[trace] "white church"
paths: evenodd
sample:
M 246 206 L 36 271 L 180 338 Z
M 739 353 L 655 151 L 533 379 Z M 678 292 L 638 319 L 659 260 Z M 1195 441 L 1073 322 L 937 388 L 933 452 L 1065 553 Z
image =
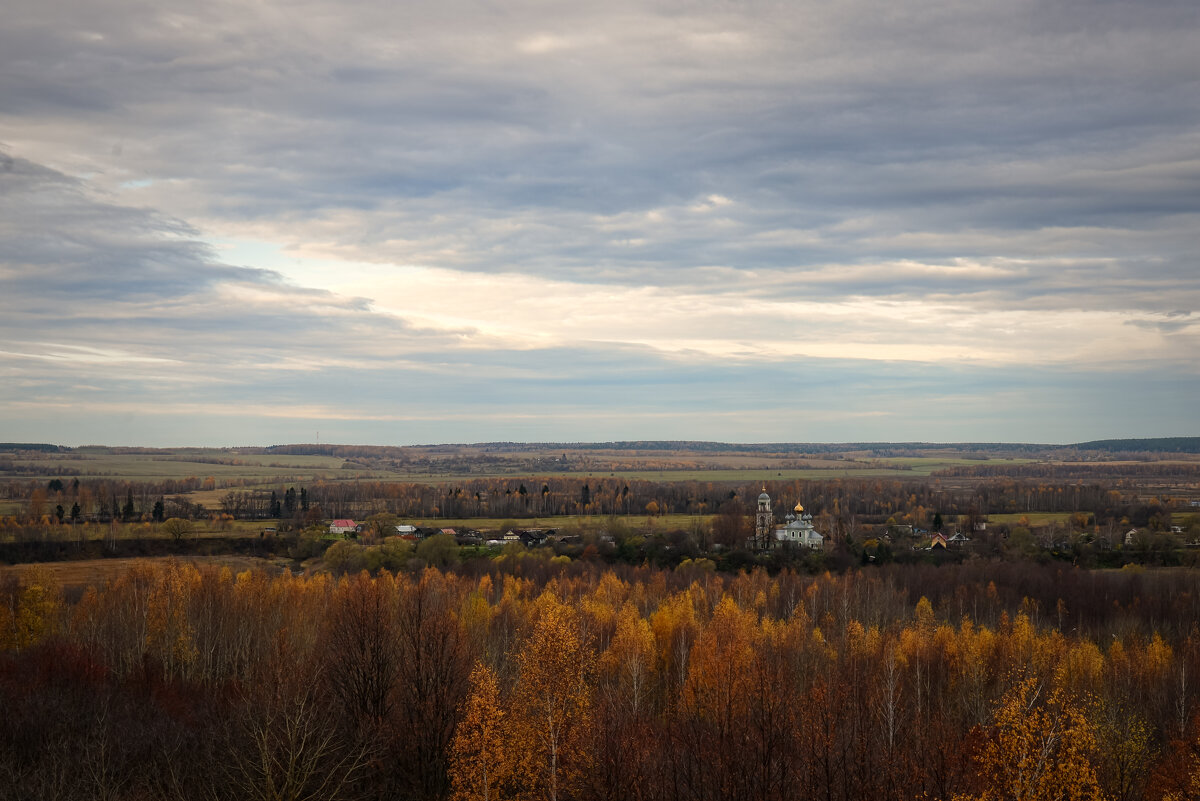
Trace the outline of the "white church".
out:
M 764 487 L 758 499 L 756 518 L 755 535 L 751 543 L 752 549 L 765 550 L 785 547 L 819 549 L 823 548 L 825 538 L 813 527 L 811 514 L 806 513 L 802 505 L 798 502 L 792 512 L 787 513 L 783 527 L 775 527 L 774 517 L 771 506 L 771 500 Z

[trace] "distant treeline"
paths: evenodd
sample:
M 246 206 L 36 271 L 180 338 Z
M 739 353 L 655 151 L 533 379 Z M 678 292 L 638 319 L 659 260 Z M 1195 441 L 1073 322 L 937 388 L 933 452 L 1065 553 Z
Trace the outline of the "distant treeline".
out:
M 769 454 L 824 454 L 867 451 L 880 455 L 903 452 L 942 451 L 949 449 L 976 452 L 1048 450 L 1056 446 L 1015 443 L 949 443 L 909 442 L 864 442 L 818 443 L 785 442 L 765 443 L 733 443 L 698 441 L 616 441 L 592 443 L 547 443 L 536 446 L 543 449 L 561 447 L 578 450 L 608 450 L 734 452 Z
M 483 478 L 444 484 L 374 480 L 279 480 L 274 489 L 236 489 L 259 481 L 236 479 L 219 482 L 195 477 L 141 481 L 84 479 L 40 481 L 12 480 L 0 485 L 0 496 L 26 502 L 31 516 L 54 515 L 61 506 L 65 516 L 96 520 L 145 518 L 161 502 L 160 513 L 187 518 L 205 513 L 187 494 L 198 489 L 230 488 L 220 499 L 220 511 L 239 519 L 303 516 L 311 510 L 319 516 L 361 518 L 380 512 L 418 518 L 513 518 L 576 515 L 724 514 L 735 517 L 751 516 L 763 483 L 682 481 L 664 482 L 606 477 L 545 476 L 525 479 Z M 1100 519 L 1131 517 L 1130 506 L 1138 503 L 1136 487 L 1117 488 L 1105 484 L 999 478 L 952 486 L 937 481 L 841 478 L 767 481 L 765 485 L 779 520 L 798 503 L 817 518 L 822 531 L 853 534 L 858 522 L 881 522 L 891 517 L 903 523 L 928 525 L 935 513 L 976 516 L 1033 512 L 1088 512 Z
M 296 455 L 359 456 L 390 457 L 411 455 L 413 451 L 432 453 L 472 450 L 483 453 L 498 452 L 616 451 L 621 452 L 739 453 L 765 455 L 817 455 L 864 451 L 883 456 L 910 455 L 923 452 L 952 450 L 981 453 L 1011 452 L 1018 453 L 1050 451 L 1062 446 L 1015 443 L 961 443 L 887 442 L 811 443 L 784 442 L 766 443 L 739 443 L 683 440 L 675 441 L 541 442 L 495 442 L 424 445 L 416 446 L 357 446 L 302 444 L 278 445 L 256 450 L 267 453 L 283 453 Z M 257 449 L 240 449 L 251 453 Z
M 413 518 L 514 518 L 571 515 L 603 515 L 718 514 L 743 524 L 753 513 L 757 496 L 764 485 L 703 482 L 656 482 L 607 478 L 558 477 L 519 481 L 480 479 L 449 485 L 375 481 L 332 482 L 318 481 L 306 484 L 309 504 L 327 517 L 361 517 L 382 511 Z M 930 525 L 936 513 L 980 518 L 989 514 L 1039 512 L 1087 512 L 1102 520 L 1130 518 L 1137 525 L 1147 525 L 1152 518 L 1164 524 L 1169 515 L 1156 504 L 1136 503 L 1135 498 L 1098 484 L 1058 484 L 1001 480 L 954 488 L 931 482 L 853 479 L 776 481 L 766 483 L 778 520 L 798 503 L 815 516 L 819 529 L 836 537 L 857 535 L 859 524 L 880 523 L 893 518 L 899 523 Z M 223 511 L 236 517 L 259 517 L 270 502 L 268 491 L 229 492 L 222 501 Z
M 1040 463 L 1016 464 L 1007 462 L 994 464 L 986 463 L 954 466 L 931 472 L 931 477 L 988 477 L 1039 478 L 1063 481 L 1113 479 L 1170 478 L 1193 479 L 1200 476 L 1200 462 L 1184 463 L 1151 462 L 1134 464 L 1097 462 L 1093 463 Z
M 1115 439 L 1091 441 L 1071 446 L 1080 450 L 1131 453 L 1147 452 L 1154 453 L 1200 453 L 1200 437 L 1171 437 L 1165 438 L 1131 439 Z

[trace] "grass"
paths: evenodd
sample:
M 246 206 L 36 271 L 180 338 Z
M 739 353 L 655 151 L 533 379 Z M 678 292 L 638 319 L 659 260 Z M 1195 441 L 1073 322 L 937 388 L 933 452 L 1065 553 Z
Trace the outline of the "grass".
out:
M 47 571 L 64 590 L 79 589 L 94 586 L 98 587 L 110 582 L 137 565 L 165 564 L 169 559 L 199 565 L 212 565 L 228 567 L 236 573 L 251 569 L 284 570 L 289 560 L 224 555 L 217 556 L 114 558 L 0 566 L 0 581 L 14 575 L 19 577 L 25 570 L 35 567 Z
M 278 525 L 276 521 L 268 520 L 246 521 L 228 521 L 221 527 L 215 527 L 206 520 L 194 520 L 186 539 L 200 539 L 220 537 L 254 536 L 264 529 Z M 72 542 L 77 540 L 96 541 L 105 539 L 110 534 L 110 523 L 79 523 L 73 528 L 69 522 L 46 529 L 50 541 Z M 117 523 L 113 529 L 114 538 L 118 540 L 145 539 L 167 539 L 168 535 L 163 532 L 158 524 L 137 522 L 133 523 Z M 0 533 L 0 541 L 4 540 L 6 535 Z
M 1008 458 L 972 459 L 945 457 L 893 457 L 879 460 L 883 464 L 904 468 L 903 473 L 909 476 L 929 476 L 932 472 L 952 467 L 989 465 L 994 466 L 998 463 L 1005 465 L 1029 464 L 1039 460 L 1024 458 Z
M 610 519 L 607 515 L 580 516 L 580 515 L 528 518 L 439 518 L 405 519 L 401 522 L 422 527 L 465 528 L 488 530 L 497 530 L 504 524 L 514 523 L 518 529 L 561 529 L 575 526 L 604 527 Z M 697 523 L 708 523 L 712 515 L 669 514 L 651 518 L 644 515 L 622 515 L 615 518 L 620 524 L 632 527 L 648 527 L 667 529 L 688 528 Z
M 1018 524 L 1022 518 L 1028 518 L 1029 524 L 1033 526 L 1045 526 L 1052 523 L 1057 524 L 1065 523 L 1071 516 L 1073 512 L 1026 512 L 1022 513 L 989 514 L 986 519 L 991 523 L 1002 523 L 1012 525 Z M 1084 512 L 1085 516 L 1090 513 Z
M 179 449 L 169 452 L 150 454 L 128 454 L 89 450 L 63 454 L 43 454 L 13 460 L 15 466 L 46 471 L 41 474 L 22 476 L 32 479 L 69 478 L 73 475 L 147 481 L 167 478 L 210 477 L 220 479 L 311 480 L 317 477 L 339 478 L 384 476 L 390 474 L 358 468 L 343 469 L 346 460 L 337 457 L 264 454 L 242 455 L 228 452 Z M 57 475 L 62 471 L 68 472 L 68 476 Z
M 147 453 L 120 453 L 108 448 L 86 448 L 62 454 L 24 454 L 12 460 L 15 467 L 37 471 L 20 477 L 36 480 L 73 477 L 108 477 L 138 481 L 211 477 L 217 480 L 236 480 L 267 489 L 285 484 L 317 480 L 370 479 L 439 484 L 474 479 L 526 479 L 549 476 L 610 477 L 656 481 L 691 481 L 721 483 L 861 477 L 922 478 L 936 470 L 953 466 L 993 463 L 1020 464 L 1032 459 L 963 459 L 951 455 L 937 456 L 849 459 L 748 454 L 720 454 L 611 452 L 575 453 L 571 458 L 579 467 L 565 471 L 545 469 L 551 465 L 525 461 L 531 454 L 520 454 L 523 463 L 474 470 L 469 456 L 455 461 L 466 462 L 465 469 L 414 471 L 365 468 L 340 457 L 322 455 L 242 454 L 234 450 L 181 448 Z M 211 509 L 226 490 L 214 490 L 201 501 Z
M 927 476 L 933 471 L 949 465 L 947 460 L 932 460 L 929 465 L 909 469 L 899 466 L 871 466 L 860 463 L 856 468 L 851 462 L 844 467 L 786 468 L 763 467 L 759 468 L 681 469 L 588 470 L 557 472 L 551 474 L 556 477 L 584 478 L 591 477 L 605 478 L 609 477 L 657 482 L 744 483 L 772 481 L 864 477 L 910 478 Z M 539 480 L 549 474 L 501 472 L 488 473 L 483 472 L 466 475 L 449 473 L 417 473 L 397 475 L 394 480 L 418 483 L 443 484 L 472 479 Z

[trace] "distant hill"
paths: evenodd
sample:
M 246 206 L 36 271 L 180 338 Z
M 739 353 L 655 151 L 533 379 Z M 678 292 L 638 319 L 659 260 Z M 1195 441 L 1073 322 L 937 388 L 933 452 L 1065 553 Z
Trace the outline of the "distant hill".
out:
M 217 448 L 100 448 L 89 446 L 75 448 L 43 443 L 0 443 L 0 452 L 32 451 L 53 453 L 97 450 L 147 454 L 185 450 L 236 451 L 250 453 L 335 456 L 340 457 L 402 455 L 405 451 L 418 450 L 451 452 L 463 449 L 518 452 L 549 450 L 674 452 L 687 451 L 697 453 L 804 453 L 809 454 L 867 452 L 882 457 L 913 455 L 929 451 L 957 451 L 981 454 L 1000 453 L 1042 453 L 1069 450 L 1108 453 L 1177 453 L 1200 454 L 1200 437 L 1164 437 L 1096 440 L 1066 445 L 1028 443 L 972 442 L 807 442 L 740 443 L 730 442 L 671 440 L 584 442 L 517 442 L 447 443 L 410 446 L 315 444 L 288 444 L 263 447 Z
M 0 442 L 0 452 L 13 451 L 28 451 L 51 452 L 58 452 L 63 450 L 60 446 L 52 444 L 42 443 L 6 443 Z
M 1025 443 L 948 443 L 926 442 L 860 442 L 826 443 L 781 442 L 769 443 L 737 443 L 706 441 L 611 441 L 607 442 L 516 443 L 478 443 L 476 447 L 503 447 L 537 449 L 667 451 L 766 453 L 806 453 L 811 454 L 865 451 L 892 455 L 903 452 L 938 451 L 950 449 L 977 452 L 1041 451 L 1062 446 Z
M 1099 440 L 1081 443 L 1070 446 L 1082 450 L 1113 452 L 1145 452 L 1168 453 L 1200 453 L 1200 437 L 1168 437 L 1166 438 L 1120 439 Z

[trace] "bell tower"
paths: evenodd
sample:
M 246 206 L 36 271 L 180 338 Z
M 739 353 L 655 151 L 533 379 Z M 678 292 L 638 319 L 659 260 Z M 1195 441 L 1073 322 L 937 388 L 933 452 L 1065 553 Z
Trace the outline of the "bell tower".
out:
M 758 498 L 755 531 L 755 544 L 758 549 L 764 550 L 770 547 L 770 539 L 774 522 L 770 497 L 767 493 L 764 484 L 762 492 Z

